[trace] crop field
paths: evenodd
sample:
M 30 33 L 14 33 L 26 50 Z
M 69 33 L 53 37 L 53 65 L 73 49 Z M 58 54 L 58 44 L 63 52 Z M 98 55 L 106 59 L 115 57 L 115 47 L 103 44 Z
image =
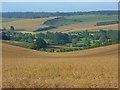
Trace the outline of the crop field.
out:
M 116 15 L 74 15 L 72 16 L 66 16 L 62 19 L 55 20 L 51 21 L 51 23 L 49 21 L 49 24 L 45 25 L 47 24 L 43 24 L 48 20 L 51 20 L 57 17 L 42 18 L 30 19 L 14 20 L 13 18 L 13 21 L 9 22 L 5 22 L 0 26 L 6 27 L 7 30 L 8 28 L 9 30 L 10 26 L 14 26 L 16 30 L 25 31 L 29 33 L 31 32 L 29 31 L 34 31 L 38 29 L 48 27 L 52 25 L 50 24 L 52 23 L 53 28 L 54 26 L 58 26 L 58 28 L 52 29 L 47 31 L 54 32 L 71 32 L 75 31 L 88 30 L 96 30 L 103 29 L 107 30 L 109 29 L 114 30 L 118 30 L 118 28 L 117 24 L 110 25 L 100 26 L 95 26 L 97 22 L 104 21 L 111 21 L 118 20 L 118 16 Z M 41 32 L 47 32 L 45 31 L 47 30 L 43 31 Z M 11 19 L 12 21 L 12 18 Z
M 118 86 L 118 44 L 114 45 L 106 46 L 93 49 L 71 52 L 62 53 L 62 52 L 57 53 L 52 53 L 36 51 L 35 50 L 27 49 L 21 47 L 5 44 L 4 43 L 2 49 L 3 55 L 3 65 L 2 69 L 3 68 L 2 72 L 3 76 L 2 78 L 3 80 L 2 85 L 3 83 L 3 88 L 11 87 L 22 88 L 28 87 L 28 88 L 32 87 L 39 88 L 45 88 L 49 87 L 56 88 L 65 88 L 63 87 L 72 88 L 117 88 Z
M 65 17 L 68 19 L 79 19 L 83 21 L 84 22 L 98 21 L 111 20 L 118 20 L 118 15 L 72 15 L 74 16 Z
M 75 22 L 77 23 L 73 22 L 73 24 L 71 21 L 71 24 L 66 24 L 57 28 L 52 30 L 48 30 L 51 32 L 72 32 L 76 31 L 89 30 L 93 30 L 91 31 L 95 30 L 99 30 L 102 29 L 109 30 L 107 29 L 116 30 L 114 29 L 118 30 L 118 26 L 116 24 L 112 25 L 99 26 L 95 26 L 97 22 L 106 21 L 111 21 L 118 20 L 118 16 L 116 15 L 75 15 L 71 16 L 66 16 L 64 17 L 67 21 L 68 20 L 72 21 L 73 19 L 73 21 L 80 20 L 83 22 Z M 56 26 L 58 25 L 58 27 L 60 23 L 62 25 L 62 23 L 65 23 L 63 21 L 59 20 L 56 22 L 52 24 Z
M 2 18 L 2 23 L 15 21 L 17 20 L 21 20 L 18 18 Z
M 109 30 L 118 30 L 118 24 L 109 25 L 101 26 L 94 26 L 96 22 L 85 22 L 83 23 L 74 24 L 70 25 L 62 26 L 56 29 L 50 30 L 48 31 L 51 32 L 67 32 L 65 33 L 72 32 L 77 32 L 86 30 L 91 31 L 99 31 L 100 29 Z
M 2 48 L 0 44 L 0 48 L 2 51 L 2 87 L 5 88 L 118 88 L 118 56 L 119 52 L 118 51 L 119 44 L 118 36 L 116 36 L 120 33 L 114 30 L 119 30 L 118 26 L 119 24 L 118 19 L 118 15 L 114 12 L 106 11 L 102 12 L 98 11 L 99 12 L 94 12 L 96 14 L 91 14 L 92 12 L 88 12 L 88 14 L 84 13 L 70 13 L 43 13 L 45 12 L 37 13 L 23 13 L 23 17 L 18 14 L 20 13 L 12 14 L 9 13 L 4 16 L 6 18 L 2 18 L 2 22 L 0 25 L 1 29 L 5 27 L 2 32 L 1 30 L 2 36 L 1 40 L 2 42 Z M 7 30 L 10 30 L 10 26 L 14 26 L 9 33 Z M 61 31 L 63 33 L 57 33 Z M 74 33 L 68 33 L 72 31 Z M 9 19 L 8 17 L 13 17 Z M 97 30 L 99 32 L 94 32 Z
M 48 20 L 49 21 L 44 24 L 56 26 L 62 26 L 60 25 L 64 26 L 62 25 L 67 25 L 79 23 L 86 22 L 93 22 L 106 21 L 111 21 L 118 20 L 118 16 L 116 15 L 92 15 L 88 14 L 90 15 L 78 15 L 66 16 L 56 19 L 51 19 L 50 21 Z
M 10 26 L 14 26 L 16 30 L 29 31 L 33 31 L 39 28 L 43 28 L 48 26 L 44 25 L 43 26 L 43 22 L 45 22 L 47 20 L 55 18 L 56 17 L 52 17 L 48 18 L 43 18 L 29 19 L 23 19 L 9 22 L 6 22 L 1 25 L 0 26 L 2 27 L 6 27 L 7 30 L 8 28 L 9 30 Z
M 117 15 L 109 15 L 111 16 L 107 15 L 76 15 L 74 16 L 66 16 L 65 18 L 69 20 L 81 20 L 82 22 L 70 24 L 64 25 L 52 30 L 48 30 L 51 32 L 74 32 L 87 30 L 92 31 L 101 30 L 99 29 L 112 30 L 118 30 L 118 24 L 109 25 L 99 26 L 95 26 L 97 22 L 106 21 L 111 21 L 118 20 L 118 19 Z M 58 21 L 58 23 L 63 23 L 59 21 Z M 55 24 L 56 26 L 56 23 Z

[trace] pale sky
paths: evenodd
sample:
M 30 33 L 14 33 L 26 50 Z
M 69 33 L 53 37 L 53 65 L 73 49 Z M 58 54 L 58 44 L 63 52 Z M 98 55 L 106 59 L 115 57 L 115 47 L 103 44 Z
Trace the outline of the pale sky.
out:
M 119 0 L 0 0 L 3 2 L 119 2 Z
M 106 10 L 118 10 L 118 3 L 116 2 L 3 2 L 2 5 L 2 11 L 5 12 L 57 12 L 55 11 L 64 12 L 72 12 L 87 11 L 91 11 Z

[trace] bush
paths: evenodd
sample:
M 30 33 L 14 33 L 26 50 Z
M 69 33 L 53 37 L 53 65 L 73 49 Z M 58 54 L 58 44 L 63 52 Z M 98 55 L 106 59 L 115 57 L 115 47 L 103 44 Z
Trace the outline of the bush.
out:
M 14 31 L 14 26 L 10 26 L 10 30 L 13 31 Z
M 41 38 L 37 38 L 35 42 L 34 43 L 33 48 L 36 50 L 40 50 L 42 48 L 48 47 L 47 46 L 46 42 L 42 39 Z
M 47 52 L 48 51 L 44 48 L 42 48 L 38 50 L 43 51 Z
M 48 49 L 47 52 L 54 52 L 56 50 L 52 49 Z

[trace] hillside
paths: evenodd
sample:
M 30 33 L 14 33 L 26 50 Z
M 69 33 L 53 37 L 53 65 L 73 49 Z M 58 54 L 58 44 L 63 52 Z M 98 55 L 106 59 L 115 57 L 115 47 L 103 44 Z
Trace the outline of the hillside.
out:
M 91 31 L 99 31 L 100 29 L 107 30 L 118 30 L 118 24 L 109 25 L 101 26 L 94 26 L 95 24 L 95 22 L 87 22 L 89 23 L 86 22 L 84 23 L 74 24 L 70 25 L 62 26 L 56 29 L 50 30 L 48 31 L 51 32 L 77 32 L 86 30 Z
M 40 17 L 44 18 L 44 17 L 59 16 L 68 16 L 77 15 L 81 15 L 85 14 L 86 15 L 90 14 L 101 15 L 118 15 L 118 11 L 116 10 L 107 10 L 109 11 L 105 10 L 100 10 L 102 11 L 96 11 L 82 12 L 53 12 L 55 13 L 51 12 L 2 12 L 2 17 L 5 18 L 36 18 Z
M 114 29 L 118 30 L 118 28 L 117 24 L 106 25 L 102 26 L 96 26 L 97 22 L 104 22 L 108 21 L 110 22 L 116 20 L 118 20 L 117 15 L 93 15 L 90 14 L 86 15 L 80 15 L 66 16 L 61 18 L 48 20 L 44 23 L 47 25 L 59 26 L 58 27 L 58 28 L 51 30 L 48 31 L 55 32 L 72 32 L 77 31 L 88 30 L 92 31 L 93 30 L 98 30 L 103 29 L 108 30 L 112 29 L 110 30 L 116 30 Z
M 91 88 L 106 88 L 111 87 L 113 88 L 118 87 L 118 75 L 118 49 L 118 45 L 114 45 L 101 47 L 98 48 L 85 50 L 73 52 L 59 53 L 55 53 L 41 52 L 20 47 L 4 44 L 3 45 L 2 49 L 3 55 L 3 87 L 37 87 L 65 87 L 71 88 L 70 87 Z
M 8 30 L 10 26 L 14 26 L 16 30 L 29 31 L 33 31 L 37 30 L 42 32 L 50 31 L 51 32 L 71 32 L 85 30 L 91 30 L 89 31 L 96 30 L 104 29 L 107 30 L 118 30 L 118 28 L 117 24 L 106 25 L 102 26 L 95 26 L 97 22 L 113 21 L 118 20 L 118 19 L 117 15 L 95 15 L 90 14 L 86 15 L 75 15 L 69 16 L 57 17 L 41 18 L 31 19 L 33 18 L 27 19 L 23 19 L 23 18 L 20 20 L 18 19 L 14 21 L 9 22 L 5 22 L 3 23 L 3 27 L 6 27 Z M 56 27 L 54 28 L 50 28 L 50 26 L 52 27 Z M 41 30 L 38 30 L 39 29 Z
M 1 23 L 9 22 L 13 21 L 20 20 L 20 18 L 2 18 L 2 22 L 0 22 Z
M 3 26 L 0 25 L 2 27 L 6 27 L 7 30 L 8 28 L 9 30 L 10 26 L 14 26 L 16 30 L 30 31 L 33 31 L 39 28 L 43 28 L 48 26 L 42 24 L 47 20 L 55 18 L 56 17 L 50 17 L 48 18 L 39 18 L 31 19 L 33 18 L 27 19 L 23 19 L 9 22 L 5 22 L 1 25 Z
M 7 44 L 3 44 L 3 57 L 6 58 L 12 58 L 19 57 L 19 54 L 21 58 L 22 53 L 24 58 L 28 57 L 31 58 L 31 57 L 35 58 L 33 57 L 37 58 L 44 57 L 44 58 L 48 57 L 55 58 L 62 58 L 69 57 L 67 58 L 71 57 L 69 58 L 73 57 L 77 57 L 82 58 L 80 57 L 84 58 L 83 57 L 87 58 L 85 57 L 89 56 L 95 57 L 99 56 L 103 57 L 104 56 L 109 55 L 113 56 L 117 54 L 117 45 L 108 46 L 100 47 L 98 48 L 85 50 L 72 52 L 68 52 L 64 53 L 66 52 L 61 53 L 63 52 L 58 53 L 60 52 L 56 53 L 42 52 L 41 52 L 34 50 L 24 48 L 16 46 L 9 45 Z M 10 49 L 10 48 L 14 48 L 15 49 Z M 5 55 L 4 53 L 5 51 Z

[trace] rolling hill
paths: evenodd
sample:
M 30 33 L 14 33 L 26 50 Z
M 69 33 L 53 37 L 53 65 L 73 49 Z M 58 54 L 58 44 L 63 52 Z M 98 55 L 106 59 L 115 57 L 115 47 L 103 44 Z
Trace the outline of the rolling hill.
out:
M 51 25 L 52 22 L 52 24 L 56 26 L 63 25 L 55 29 L 51 30 L 48 31 L 53 32 L 72 32 L 76 31 L 75 32 L 77 31 L 90 30 L 90 31 L 103 29 L 108 30 L 118 30 L 118 26 L 119 25 L 115 24 L 100 26 L 95 26 L 97 22 L 101 22 L 102 20 L 102 22 L 111 21 L 118 20 L 118 16 L 116 15 L 75 15 L 71 16 L 66 16 L 65 15 L 64 20 L 59 20 L 59 19 L 55 21 L 54 18 L 52 21 L 51 19 L 51 23 L 50 22 L 49 22 L 48 26 L 49 24 Z M 66 20 L 69 20 L 70 22 L 65 24 L 64 26 L 63 23 L 65 23 Z M 78 21 L 82 20 L 81 21 L 81 22 Z
M 47 20 L 55 18 L 56 17 L 50 17 L 48 18 L 38 18 L 34 19 L 30 18 L 31 19 L 23 19 L 9 22 L 5 22 L 1 25 L 0 26 L 2 27 L 6 27 L 7 30 L 8 28 L 9 30 L 10 26 L 14 26 L 16 30 L 30 31 L 33 31 L 39 28 L 43 28 L 48 26 L 42 24 Z
M 58 18 L 54 17 L 44 18 L 29 19 L 25 19 L 17 20 L 9 22 L 5 22 L 3 23 L 3 27 L 6 27 L 8 30 L 10 26 L 14 26 L 16 30 L 29 31 L 34 31 L 41 28 L 45 28 L 50 26 L 57 27 L 57 28 L 50 29 L 41 31 L 42 32 L 50 31 L 51 32 L 71 32 L 85 30 L 98 30 L 103 29 L 108 30 L 112 29 L 110 30 L 118 30 L 118 25 L 116 24 L 109 25 L 99 26 L 95 26 L 97 22 L 106 21 L 111 21 L 118 20 L 118 19 L 117 15 L 91 15 L 87 14 L 89 15 L 75 15 L 71 16 L 57 17 Z
M 51 32 L 66 32 L 64 33 L 71 32 L 77 32 L 86 30 L 91 31 L 97 31 L 101 29 L 108 30 L 118 30 L 118 24 L 109 25 L 101 26 L 93 26 L 96 24 L 93 22 L 87 22 L 89 23 L 86 22 L 84 23 L 74 24 L 70 25 L 62 26 L 56 29 L 50 30 L 48 31 Z
M 73 52 L 59 53 L 54 53 L 42 52 L 23 48 L 6 44 L 3 44 L 2 50 L 3 54 L 3 87 L 15 87 L 19 88 L 22 87 L 22 88 L 26 87 L 28 88 L 33 87 L 38 88 L 42 87 L 43 88 L 50 87 L 55 88 L 66 87 L 71 88 L 69 87 L 84 88 L 114 88 L 118 87 L 118 45 L 113 45 L 107 46 L 91 49 Z

